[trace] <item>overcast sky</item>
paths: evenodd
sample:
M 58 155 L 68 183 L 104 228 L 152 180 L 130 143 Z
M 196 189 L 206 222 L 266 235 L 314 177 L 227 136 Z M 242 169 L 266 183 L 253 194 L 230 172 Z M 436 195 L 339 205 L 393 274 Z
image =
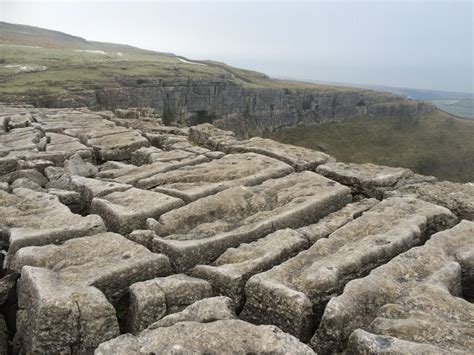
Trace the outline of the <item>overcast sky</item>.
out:
M 27 2 L 0 0 L 0 20 L 38 26 L 57 30 L 94 40 L 129 44 L 148 49 L 170 52 L 197 59 L 214 59 L 236 66 L 258 70 L 273 76 L 336 82 L 375 84 L 405 87 L 473 92 L 473 1 L 440 0 L 424 1 L 283 1 L 150 1 L 146 2 L 130 1 L 63 1 L 59 2 L 37 1 Z

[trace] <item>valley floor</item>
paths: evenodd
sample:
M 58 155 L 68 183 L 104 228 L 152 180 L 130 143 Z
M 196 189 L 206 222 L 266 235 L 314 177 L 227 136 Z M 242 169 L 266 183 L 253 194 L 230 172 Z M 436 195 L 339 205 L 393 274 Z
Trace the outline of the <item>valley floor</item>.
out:
M 474 121 L 456 118 L 440 110 L 410 118 L 388 117 L 364 117 L 338 122 L 332 122 L 310 127 L 304 126 L 283 129 L 277 132 L 266 134 L 271 138 L 286 143 L 322 150 L 342 161 L 360 163 L 368 162 L 391 166 L 400 166 L 409 168 L 420 174 L 435 176 L 441 180 L 448 180 L 458 182 L 465 182 L 474 181 Z

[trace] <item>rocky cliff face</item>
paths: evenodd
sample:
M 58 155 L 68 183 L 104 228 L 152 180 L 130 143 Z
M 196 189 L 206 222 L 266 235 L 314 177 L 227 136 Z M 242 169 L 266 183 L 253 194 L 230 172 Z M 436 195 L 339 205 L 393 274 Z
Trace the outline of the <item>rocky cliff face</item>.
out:
M 33 100 L 35 105 L 42 107 L 77 107 L 84 106 L 103 109 L 113 109 L 129 107 L 152 107 L 163 116 L 165 121 L 189 125 L 208 122 L 222 128 L 231 130 L 242 136 L 260 135 L 263 131 L 286 126 L 315 124 L 332 120 L 339 120 L 366 115 L 384 116 L 393 115 L 410 115 L 433 110 L 433 106 L 427 103 L 404 99 L 391 94 L 359 89 L 344 89 L 328 87 L 324 89 L 285 89 L 244 87 L 228 81 L 218 81 L 174 79 L 169 81 L 159 80 L 124 80 L 113 86 L 101 87 L 91 90 L 68 91 L 62 95 L 50 96 L 38 96 Z

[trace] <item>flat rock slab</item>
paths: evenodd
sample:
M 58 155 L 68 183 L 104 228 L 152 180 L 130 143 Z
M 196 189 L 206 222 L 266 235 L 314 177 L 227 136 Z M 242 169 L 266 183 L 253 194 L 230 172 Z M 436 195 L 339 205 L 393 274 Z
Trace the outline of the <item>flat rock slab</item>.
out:
M 128 233 L 136 229 L 144 228 L 147 218 L 157 218 L 164 213 L 184 205 L 184 203 L 181 199 L 169 196 L 161 193 L 133 188 L 122 191 L 113 192 L 100 198 L 93 198 L 91 205 L 91 212 L 100 215 L 103 219 L 108 229 L 123 234 Z
M 453 228 L 436 234 L 424 245 L 410 250 L 371 272 L 368 276 L 348 283 L 343 294 L 332 299 L 328 304 L 324 313 L 320 327 L 311 341 L 311 345 L 320 353 L 325 354 L 345 350 L 349 353 L 447 353 L 470 353 L 474 346 L 474 305 L 462 298 L 465 282 L 473 284 L 474 222 L 463 221 Z M 466 275 L 470 275 L 469 280 L 462 277 Z
M 130 160 L 132 152 L 142 147 L 150 147 L 150 142 L 137 131 L 130 130 L 126 132 L 103 136 L 103 137 L 89 139 L 86 145 L 92 146 L 96 160 L 100 162 L 110 160 L 114 160 L 118 161 L 123 160 Z
M 194 165 L 207 162 L 210 160 L 202 155 L 194 155 L 175 161 L 155 162 L 151 164 L 139 166 L 127 166 L 122 168 L 110 170 L 102 171 L 97 174 L 96 177 L 115 181 L 120 183 L 131 184 L 135 185 L 139 180 L 144 179 L 157 174 L 180 168 L 181 167 L 189 165 Z
M 228 144 L 231 142 L 237 142 L 234 132 L 222 130 L 209 123 L 206 123 L 195 126 L 189 128 L 189 140 L 201 146 L 214 150 L 219 150 L 222 143 Z
M 18 272 L 26 265 L 45 268 L 54 271 L 56 279 L 66 285 L 80 285 L 95 286 L 107 295 L 110 299 L 115 299 L 117 294 L 123 293 L 128 287 L 134 283 L 170 273 L 170 266 L 167 256 L 153 253 L 144 247 L 129 240 L 118 234 L 108 232 L 86 237 L 70 240 L 61 245 L 51 245 L 39 247 L 26 247 L 17 252 L 12 262 L 12 268 Z
M 133 333 L 141 331 L 165 316 L 182 310 L 188 306 L 199 300 L 213 296 L 211 285 L 207 281 L 182 274 L 176 274 L 166 277 L 156 278 L 152 280 L 137 283 L 130 286 L 130 305 L 127 317 L 127 329 Z
M 316 171 L 320 174 L 348 186 L 350 186 L 354 194 L 362 194 L 371 197 L 375 197 L 381 199 L 384 191 L 396 188 L 397 183 L 405 180 L 414 177 L 414 173 L 410 169 L 398 168 L 371 164 L 339 163 L 334 162 L 319 166 Z
M 84 217 L 74 214 L 53 195 L 22 188 L 14 189 L 13 195 L 0 190 L 0 229 L 2 237 L 8 242 L 9 247 L 8 251 L 9 259 L 21 248 L 28 246 L 38 246 L 62 242 L 71 239 L 98 233 L 105 231 L 105 225 L 101 218 L 95 214 Z
M 351 203 L 339 210 L 330 214 L 314 224 L 296 230 L 286 229 L 280 230 L 251 243 L 245 243 L 236 248 L 230 248 L 210 265 L 199 265 L 190 270 L 191 274 L 207 280 L 211 283 L 216 294 L 222 294 L 232 298 L 239 306 L 243 306 L 244 291 L 247 280 L 252 276 L 267 270 L 287 260 L 302 250 L 306 249 L 320 239 L 325 238 L 345 224 L 350 222 L 379 202 L 375 198 L 355 203 Z
M 387 196 L 400 196 L 407 195 L 416 197 L 426 201 L 441 205 L 449 209 L 459 217 L 459 218 L 474 221 L 474 185 L 454 183 L 446 181 L 443 182 L 411 184 L 400 187 L 395 191 L 387 193 Z
M 209 323 L 218 320 L 237 319 L 235 312 L 235 305 L 232 299 L 222 296 L 212 297 L 199 300 L 193 303 L 180 312 L 169 315 L 149 326 L 148 329 L 155 329 L 161 327 L 168 327 L 180 322 L 188 322 Z
M 162 327 L 151 330 L 145 330 L 137 336 L 126 334 L 104 343 L 97 348 L 95 355 L 116 355 L 147 354 L 151 353 L 160 354 L 179 352 L 184 353 L 212 354 L 233 353 L 270 353 L 315 354 L 310 348 L 291 335 L 285 333 L 276 327 L 266 325 L 258 326 L 239 320 L 219 320 L 211 323 L 181 322 L 169 327 Z
M 274 266 L 288 259 L 308 247 L 309 243 L 302 234 L 290 229 L 284 229 L 275 232 L 254 242 L 242 244 L 236 248 L 230 248 L 210 265 L 199 265 L 190 270 L 190 274 L 207 280 L 211 283 L 215 293 L 224 295 L 230 297 L 239 305 L 243 302 L 244 290 L 246 282 L 251 276 L 269 269 Z
M 153 250 L 167 254 L 177 270 L 182 271 L 199 264 L 208 264 L 231 247 L 235 247 L 242 243 L 252 242 L 279 229 L 300 227 L 306 224 L 314 222 L 350 202 L 350 189 L 312 172 L 305 172 L 291 174 L 282 178 L 268 180 L 260 185 L 249 187 L 235 187 L 198 200 L 161 216 L 158 221 L 151 219 L 147 222 L 149 229 L 153 230 L 160 236 L 153 240 Z
M 248 140 L 228 143 L 229 144 L 223 144 L 221 150 L 230 153 L 241 153 L 252 152 L 268 156 L 282 161 L 292 166 L 297 171 L 311 170 L 314 171 L 319 165 L 334 161 L 334 158 L 324 153 L 306 148 L 286 144 L 258 137 L 255 137 Z
M 328 300 L 341 292 L 348 281 L 365 275 L 372 269 L 414 246 L 424 242 L 431 232 L 448 228 L 456 223 L 456 217 L 446 208 L 415 199 L 394 198 L 383 201 L 365 213 L 360 217 L 337 230 L 328 237 L 318 240 L 312 247 L 273 269 L 254 276 L 246 283 L 246 304 L 240 316 L 244 319 L 262 324 L 273 324 L 305 341 L 311 337 L 314 327 Z
M 259 184 L 266 180 L 281 177 L 289 174 L 294 171 L 292 167 L 275 159 L 252 153 L 245 154 L 230 154 L 220 159 L 197 165 L 191 166 L 187 166 L 174 170 L 152 176 L 138 181 L 136 185 L 140 188 L 145 189 L 149 189 L 154 188 L 154 191 L 165 193 L 180 198 L 186 202 L 194 201 L 198 199 L 218 192 L 234 186 L 249 186 Z

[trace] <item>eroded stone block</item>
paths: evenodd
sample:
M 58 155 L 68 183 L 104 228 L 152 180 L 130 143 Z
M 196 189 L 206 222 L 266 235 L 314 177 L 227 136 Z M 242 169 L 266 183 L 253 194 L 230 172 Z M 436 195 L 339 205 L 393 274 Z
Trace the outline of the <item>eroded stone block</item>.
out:
M 104 343 L 97 348 L 95 355 L 125 355 L 145 353 L 170 353 L 178 351 L 184 353 L 280 353 L 315 354 L 310 348 L 292 336 L 283 332 L 276 327 L 266 325 L 258 326 L 239 320 L 219 320 L 211 323 L 181 322 L 169 327 L 161 327 L 151 330 L 146 330 L 136 336 L 126 334 Z
M 188 306 L 198 300 L 210 297 L 212 297 L 212 290 L 211 286 L 207 281 L 181 274 L 178 274 L 137 283 L 130 287 L 130 306 L 128 312 L 127 324 L 130 331 L 135 333 L 146 328 L 166 315 L 181 311 Z
M 164 213 L 184 205 L 184 202 L 180 199 L 156 192 L 143 190 L 134 188 L 131 188 L 124 191 L 113 192 L 100 198 L 93 198 L 91 205 L 91 212 L 100 215 L 109 229 L 122 234 L 128 233 L 136 229 L 140 229 L 145 227 L 145 223 L 148 218 L 157 218 Z
M 384 191 L 390 190 L 396 188 L 398 184 L 402 183 L 415 176 L 411 170 L 402 168 L 398 168 L 369 164 L 362 164 L 333 162 L 318 167 L 317 172 L 329 178 L 351 187 L 353 194 L 361 194 L 365 196 L 374 197 L 382 199 Z
M 446 208 L 415 199 L 394 198 L 383 201 L 365 213 L 360 217 L 337 230 L 328 237 L 319 240 L 307 250 L 266 272 L 253 276 L 247 283 L 245 292 L 247 298 L 244 309 L 240 316 L 249 321 L 266 324 L 273 324 L 305 341 L 309 340 L 327 301 L 341 292 L 348 281 L 365 275 L 372 269 L 414 246 L 424 242 L 431 233 L 450 227 L 456 223 L 456 217 Z
M 441 353 L 462 353 L 474 348 L 474 335 L 472 325 L 474 313 L 474 305 L 463 299 L 463 282 L 473 283 L 472 279 L 463 279 L 463 275 L 472 275 L 474 248 L 474 222 L 463 221 L 453 228 L 436 234 L 424 245 L 410 250 L 393 259 L 388 263 L 375 269 L 367 277 L 349 282 L 341 295 L 330 300 L 326 308 L 319 328 L 311 341 L 311 345 L 321 354 L 337 352 L 345 349 L 351 353 L 376 353 L 381 349 L 388 353 L 411 353 L 418 352 Z
M 228 153 L 239 153 L 252 152 L 268 156 L 282 161 L 292 166 L 297 171 L 311 170 L 314 171 L 319 165 L 334 161 L 334 158 L 324 153 L 306 148 L 290 145 L 259 137 L 255 137 L 248 140 L 222 144 L 220 149 Z
M 158 221 L 151 219 L 147 222 L 149 229 L 154 230 L 160 237 L 153 239 L 153 250 L 164 253 L 169 256 L 175 268 L 181 271 L 199 264 L 208 264 L 231 247 L 235 247 L 242 243 L 252 242 L 279 229 L 300 227 L 306 224 L 314 222 L 350 202 L 350 190 L 315 173 L 313 172 L 296 173 L 277 179 L 272 179 L 254 187 L 235 187 L 198 200 L 161 216 Z
M 20 248 L 28 246 L 37 246 L 62 242 L 66 240 L 94 234 L 105 231 L 105 226 L 101 218 L 95 214 L 84 217 L 74 214 L 53 195 L 22 188 L 14 189 L 13 194 L 0 191 L 0 229 L 2 238 L 8 242 L 9 246 L 8 253 L 10 259 Z
M 161 327 L 168 327 L 180 322 L 188 322 L 209 323 L 217 320 L 236 319 L 237 317 L 235 313 L 235 305 L 230 298 L 222 296 L 201 299 L 193 303 L 180 312 L 169 315 L 149 326 L 148 329 L 155 329 Z
M 139 180 L 136 185 L 140 188 L 147 189 L 154 188 L 154 191 L 165 193 L 182 199 L 186 202 L 190 202 L 234 186 L 249 186 L 259 184 L 266 180 L 281 177 L 295 171 L 290 166 L 277 160 L 253 153 L 246 154 L 231 154 L 219 159 L 210 162 L 192 166 L 187 166 Z
M 427 183 L 411 184 L 399 187 L 397 190 L 386 193 L 387 196 L 411 196 L 419 198 L 423 200 L 441 205 L 449 209 L 459 217 L 459 218 L 474 221 L 474 185 L 454 183 L 446 181 L 435 183 Z

